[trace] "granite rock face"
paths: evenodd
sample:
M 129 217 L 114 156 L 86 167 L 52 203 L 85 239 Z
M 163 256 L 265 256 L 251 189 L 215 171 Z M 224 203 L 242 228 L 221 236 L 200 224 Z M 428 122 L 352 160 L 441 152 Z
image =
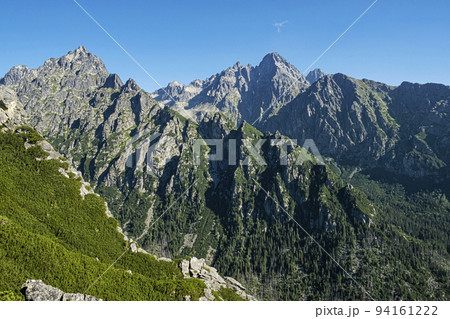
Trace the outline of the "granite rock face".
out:
M 26 124 L 27 120 L 27 115 L 23 108 L 23 107 L 19 100 L 15 91 L 5 86 L 0 85 L 0 129 L 5 128 L 10 129 L 22 125 Z
M 325 76 L 326 76 L 326 72 L 325 74 L 321 69 L 317 69 L 317 68 L 311 71 L 310 71 L 306 77 L 307 81 L 311 84 L 315 83 L 317 81 L 321 78 Z
M 9 72 L 8 71 L 2 79 L 0 79 L 0 85 L 4 85 L 8 86 L 16 84 L 23 78 L 31 72 L 30 70 L 27 66 L 23 65 L 13 67 Z
M 65 293 L 59 289 L 46 284 L 41 280 L 32 280 L 28 279 L 21 288 L 21 292 L 24 294 L 26 301 L 100 301 L 102 300 L 89 295 L 85 295 L 78 293 Z

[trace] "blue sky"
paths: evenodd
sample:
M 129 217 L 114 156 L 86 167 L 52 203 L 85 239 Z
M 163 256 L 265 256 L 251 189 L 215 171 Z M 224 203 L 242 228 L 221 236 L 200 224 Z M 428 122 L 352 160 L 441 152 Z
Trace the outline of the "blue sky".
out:
M 374 0 L 308 0 L 304 1 L 264 0 L 195 1 L 183 0 L 148 1 L 134 0 L 128 1 L 78 0 L 149 72 L 162 86 L 175 79 L 186 84 L 197 78 L 203 79 L 222 70 L 238 61 L 245 64 L 257 65 L 266 53 L 277 51 L 302 71 L 314 60 L 371 4 Z M 431 82 L 450 84 L 450 0 L 379 0 L 373 7 L 316 65 L 328 73 L 344 73 L 357 78 L 367 78 L 398 86 L 403 81 L 424 83 Z M 2 0 L 0 74 L 4 75 L 13 65 L 24 64 L 35 69 L 48 58 L 61 56 L 81 45 L 102 59 L 110 72 L 119 74 L 124 81 L 132 76 L 143 89 L 151 91 L 159 87 L 121 51 L 119 47 L 98 28 L 72 0 L 19 1 L 15 0 Z M 283 23 L 281 27 L 274 24 Z

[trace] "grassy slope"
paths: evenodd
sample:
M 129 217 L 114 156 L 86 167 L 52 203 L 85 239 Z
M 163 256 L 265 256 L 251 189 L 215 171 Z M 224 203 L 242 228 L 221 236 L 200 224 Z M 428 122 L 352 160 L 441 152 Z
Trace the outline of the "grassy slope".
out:
M 58 169 L 66 164 L 59 160 L 37 161 L 36 157 L 46 157 L 46 153 L 36 146 L 25 150 L 24 139 L 37 141 L 36 134 L 18 133 L 0 133 L 0 271 L 2 279 L 0 283 L 0 299 L 22 299 L 19 290 L 26 279 L 41 279 L 46 283 L 57 287 L 66 292 L 84 292 L 94 280 L 100 276 L 118 256 L 125 252 L 127 244 L 116 230 L 117 221 L 106 216 L 104 201 L 98 196 L 90 194 L 83 200 L 79 192 L 80 182 L 74 178 L 69 179 L 59 174 Z M 184 295 L 190 295 L 193 301 L 203 295 L 204 283 L 195 279 L 185 280 L 175 263 L 159 262 L 149 255 L 131 253 L 127 251 L 123 258 L 112 267 L 87 293 L 106 300 L 182 300 Z M 227 291 L 222 294 L 223 299 L 238 299 L 236 294 Z M 132 270 L 132 275 L 125 271 Z

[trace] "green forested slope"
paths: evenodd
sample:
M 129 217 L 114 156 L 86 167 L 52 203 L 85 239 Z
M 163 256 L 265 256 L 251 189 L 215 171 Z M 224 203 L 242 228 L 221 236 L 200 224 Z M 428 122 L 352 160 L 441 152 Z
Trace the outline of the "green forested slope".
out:
M 46 158 L 47 155 L 38 145 L 25 149 L 23 141 L 36 142 L 40 137 L 30 129 L 14 132 L 0 133 L 0 286 L 1 299 L 22 299 L 19 290 L 26 279 L 42 279 L 45 283 L 59 288 L 66 292 L 83 293 L 109 266 L 119 256 L 126 250 L 128 244 L 117 230 L 117 221 L 106 216 L 104 201 L 95 194 L 87 194 L 84 200 L 80 194 L 81 181 L 65 177 L 57 170 L 67 164 L 60 160 L 36 160 L 36 158 Z M 205 283 L 196 279 L 184 279 L 180 270 L 175 263 L 159 261 L 149 255 L 128 251 L 87 293 L 106 300 L 182 300 L 184 295 L 190 295 L 192 301 L 204 295 Z M 239 299 L 234 293 L 227 291 L 222 299 Z

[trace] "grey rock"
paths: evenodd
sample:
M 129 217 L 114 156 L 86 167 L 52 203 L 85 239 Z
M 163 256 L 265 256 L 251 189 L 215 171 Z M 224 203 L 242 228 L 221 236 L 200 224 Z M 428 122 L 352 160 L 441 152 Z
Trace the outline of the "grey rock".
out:
M 246 289 L 243 285 L 233 278 L 229 277 L 225 277 L 225 279 L 230 287 L 231 288 L 234 290 L 238 290 L 245 291 Z
M 42 280 L 27 280 L 23 286 L 22 285 L 21 291 L 24 295 L 27 301 L 60 301 L 64 293 L 60 289 L 44 284 Z
M 311 84 L 315 83 L 317 81 L 324 76 L 326 76 L 326 73 L 325 73 L 320 69 L 317 68 L 309 72 L 307 76 L 306 75 L 306 80 Z
M 85 295 L 85 297 L 84 301 L 101 301 L 103 300 L 90 295 Z
M 36 142 L 36 145 L 40 146 L 42 149 L 43 150 L 49 154 L 46 159 L 49 160 L 53 159 L 57 159 L 61 157 L 61 154 L 55 150 L 51 144 L 47 141 L 43 140 Z
M 223 288 L 230 288 L 234 290 L 238 295 L 245 299 L 250 300 L 257 300 L 252 296 L 245 294 L 245 288 L 237 281 L 230 277 L 225 277 L 225 279 L 218 274 L 217 270 L 213 267 L 207 265 L 204 259 L 200 259 L 193 257 L 189 261 L 185 259 L 180 262 L 179 266 L 185 278 L 197 278 L 203 281 L 207 287 L 205 290 L 205 297 L 203 297 L 199 300 L 214 300 L 215 298 L 212 293 L 212 291 L 219 291 Z
M 204 290 L 205 296 L 208 300 L 213 301 L 215 298 L 210 289 L 205 288 Z
M 192 257 L 190 261 L 190 270 L 191 276 L 196 278 L 202 269 L 202 268 L 205 264 L 205 260 L 203 259 L 197 259 L 196 257 Z
M 62 301 L 85 301 L 85 297 L 84 295 L 79 293 L 74 294 L 68 293 L 64 293 L 62 297 Z
M 0 128 L 5 127 L 9 129 L 12 129 L 18 126 L 27 124 L 27 116 L 22 104 L 20 102 L 15 91 L 7 87 L 0 85 Z
M 24 284 L 21 289 L 21 291 L 24 295 L 27 301 L 99 301 L 102 300 L 89 295 L 85 295 L 78 293 L 65 293 L 59 289 L 46 284 L 41 280 L 32 280 L 28 279 Z
M 15 66 L 9 71 L 6 74 L 1 80 L 0 78 L 0 84 L 5 85 L 7 86 L 16 84 L 23 78 L 30 73 L 30 69 L 27 66 L 23 65 L 18 65 L 20 66 Z
M 110 74 L 107 78 L 103 86 L 105 88 L 110 88 L 116 90 L 120 90 L 123 85 L 123 83 L 119 76 L 116 74 Z
M 190 278 L 190 274 L 189 267 L 190 264 L 188 260 L 184 259 L 180 262 L 180 264 L 179 265 L 183 274 L 185 278 Z

